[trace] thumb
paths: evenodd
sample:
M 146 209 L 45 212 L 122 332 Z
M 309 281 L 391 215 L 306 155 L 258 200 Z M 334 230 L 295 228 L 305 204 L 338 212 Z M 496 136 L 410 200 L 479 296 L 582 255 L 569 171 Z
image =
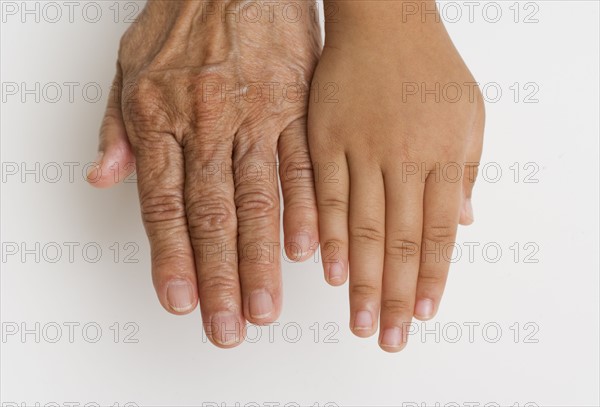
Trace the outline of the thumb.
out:
M 87 174 L 87 180 L 90 185 L 100 188 L 110 187 L 124 179 L 135 171 L 135 162 L 133 153 L 128 138 L 123 119 L 121 107 L 121 96 L 123 87 L 122 74 L 120 64 L 117 64 L 117 72 L 109 96 L 108 103 L 102 123 L 100 131 L 100 138 L 97 158 L 95 160 L 95 165 L 91 166 Z
M 462 186 L 463 192 L 460 217 L 459 222 L 462 225 L 468 225 L 472 224 L 474 220 L 474 216 L 472 204 L 472 192 L 476 181 L 479 164 L 481 158 L 483 143 L 483 138 L 485 122 L 485 109 L 483 99 L 478 91 L 476 98 L 477 110 L 469 140 L 464 168 L 463 184 Z

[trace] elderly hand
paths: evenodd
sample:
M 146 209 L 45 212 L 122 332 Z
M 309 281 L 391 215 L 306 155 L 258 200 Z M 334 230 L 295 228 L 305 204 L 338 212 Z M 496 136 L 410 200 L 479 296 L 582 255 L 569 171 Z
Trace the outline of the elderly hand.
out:
M 201 0 L 195 1 L 150 1 L 143 12 L 122 38 L 113 90 L 101 129 L 98 165 L 87 177 L 94 186 L 107 187 L 121 180 L 136 167 L 142 217 L 151 247 L 153 280 L 161 305 L 174 314 L 190 313 L 199 301 L 205 328 L 211 341 L 222 348 L 236 346 L 243 338 L 246 320 L 258 324 L 273 322 L 280 312 L 282 294 L 280 270 L 278 162 L 285 209 L 283 216 L 286 250 L 291 259 L 300 260 L 310 257 L 318 240 L 316 202 L 305 128 L 310 79 L 321 49 L 320 31 L 310 2 L 255 2 Z

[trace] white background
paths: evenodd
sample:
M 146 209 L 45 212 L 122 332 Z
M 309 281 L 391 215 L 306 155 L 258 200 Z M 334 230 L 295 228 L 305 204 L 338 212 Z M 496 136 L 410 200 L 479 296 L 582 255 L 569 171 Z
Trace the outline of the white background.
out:
M 261 329 L 261 338 L 232 350 L 217 349 L 203 338 L 198 310 L 186 317 L 171 316 L 159 306 L 150 278 L 149 250 L 141 223 L 135 186 L 132 182 L 107 191 L 91 189 L 83 180 L 83 166 L 95 157 L 98 129 L 112 77 L 119 38 L 128 25 L 122 21 L 130 10 L 121 5 L 117 24 L 111 1 L 97 2 L 104 13 L 96 24 L 82 18 L 83 2 L 75 9 L 74 22 L 69 22 L 68 7 L 59 2 L 63 15 L 57 24 L 45 20 L 56 17 L 50 8 L 37 24 L 34 15 L 23 16 L 20 1 L 18 15 L 3 15 L 1 53 L 3 96 L 1 132 L 2 185 L 1 360 L 0 401 L 5 404 L 96 403 L 103 405 L 182 406 L 220 403 L 262 406 L 270 402 L 346 406 L 387 405 L 497 403 L 502 405 L 593 406 L 599 405 L 598 123 L 599 5 L 596 1 L 566 1 L 519 2 L 516 22 L 513 2 L 497 2 L 503 16 L 494 24 L 495 10 L 478 5 L 470 23 L 466 5 L 459 3 L 463 18 L 446 26 L 478 81 L 488 89 L 486 141 L 482 163 L 489 164 L 475 189 L 475 225 L 460 229 L 458 243 L 463 255 L 454 263 L 441 310 L 436 319 L 422 326 L 401 354 L 386 354 L 377 347 L 376 338 L 358 339 L 348 331 L 348 288 L 331 288 L 324 283 L 320 264 L 314 261 L 299 265 L 284 262 L 285 307 L 278 327 Z M 32 87 L 60 83 L 64 94 L 55 104 L 53 90 L 36 104 L 35 95 L 23 95 L 22 86 Z M 81 90 L 86 83 L 99 83 L 104 92 L 97 104 L 85 100 Z M 126 243 L 138 245 L 137 263 L 125 263 Z M 64 82 L 79 82 L 72 104 Z M 21 87 L 15 96 L 3 91 L 10 81 Z M 92 263 L 94 245 L 103 248 L 99 261 Z M 78 243 L 71 263 L 66 242 Z M 441 8 L 447 20 L 455 19 L 455 10 Z M 111 246 L 116 242 L 121 249 L 116 264 Z M 469 260 L 468 242 L 480 243 Z M 5 249 L 16 244 L 20 252 L 10 256 Z M 78 324 L 70 341 L 68 323 Z M 75 163 L 73 180 L 69 179 L 69 162 Z M 22 260 L 21 248 L 35 249 Z M 87 261 L 81 248 L 90 242 Z M 56 244 L 63 250 L 54 264 Z M 95 326 L 103 330 L 95 344 Z M 59 325 L 63 336 L 53 343 Z M 494 90 L 499 87 L 503 93 L 498 101 Z M 88 89 L 88 98 L 94 98 L 94 87 Z M 24 175 L 21 163 L 33 172 Z M 251 329 L 248 334 L 256 338 L 259 331 Z M 23 327 L 33 332 L 22 337 Z M 473 324 L 472 339 L 467 324 Z

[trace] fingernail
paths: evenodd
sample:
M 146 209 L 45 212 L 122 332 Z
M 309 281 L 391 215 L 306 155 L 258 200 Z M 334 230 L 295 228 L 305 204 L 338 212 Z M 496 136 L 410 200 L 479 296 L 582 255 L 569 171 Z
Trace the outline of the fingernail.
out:
M 210 327 L 211 331 L 210 334 L 214 341 L 224 346 L 230 345 L 235 343 L 239 343 L 240 339 L 240 333 L 239 335 L 240 325 L 237 317 L 234 313 L 227 311 L 223 311 L 212 315 Z
M 273 301 L 271 295 L 267 291 L 263 290 L 256 290 L 250 295 L 249 302 L 250 317 L 257 319 L 261 319 L 269 316 L 273 311 Z
M 373 326 L 373 324 L 371 314 L 369 311 L 358 311 L 355 317 L 354 328 L 356 330 L 371 330 Z
M 393 348 L 398 348 L 402 347 L 402 337 L 401 330 L 398 326 L 393 328 L 389 328 L 385 330 L 382 336 L 380 343 L 381 346 Z
M 329 267 L 329 282 L 331 283 L 335 283 L 340 282 L 343 280 L 343 276 L 344 270 L 342 264 L 338 262 L 334 263 L 332 263 Z
M 88 180 L 94 181 L 99 179 L 101 175 L 101 171 L 102 161 L 104 155 L 104 151 L 99 151 L 95 160 L 94 161 L 96 165 L 90 166 L 90 168 L 89 168 L 86 176 Z M 93 177 L 91 176 L 94 175 Z
M 433 311 L 434 305 L 432 300 L 428 299 L 418 299 L 415 308 L 415 316 L 421 319 L 430 319 L 433 315 Z
M 301 251 L 299 257 L 301 258 L 303 257 L 310 252 L 311 246 L 311 240 L 309 235 L 305 233 L 299 233 L 294 237 L 294 241 L 299 247 Z
M 172 309 L 177 312 L 185 312 L 191 310 L 195 305 L 194 291 L 190 283 L 186 280 L 173 280 L 168 283 L 167 290 L 167 301 Z

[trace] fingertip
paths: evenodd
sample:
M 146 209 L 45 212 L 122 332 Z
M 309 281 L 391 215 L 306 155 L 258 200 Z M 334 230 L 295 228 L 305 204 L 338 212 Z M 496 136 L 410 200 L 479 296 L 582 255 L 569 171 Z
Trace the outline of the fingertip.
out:
M 99 187 L 99 183 L 102 178 L 102 168 L 104 152 L 103 151 L 99 151 L 95 160 L 91 163 L 89 165 L 86 176 L 86 181 L 92 186 Z
M 177 315 L 183 315 L 188 314 L 194 310 L 198 303 L 198 299 L 197 292 L 193 283 L 185 279 L 173 279 L 167 283 L 165 294 L 165 301 L 162 302 L 166 310 L 171 313 Z
M 352 332 L 357 336 L 363 338 L 367 338 L 373 336 L 377 330 L 377 326 L 376 319 L 374 319 L 371 310 L 360 310 L 355 313 L 353 318 L 350 323 L 350 327 Z
M 401 346 L 397 346 L 393 347 L 385 345 L 380 343 L 379 345 L 382 350 L 388 353 L 398 353 L 402 351 L 406 346 L 406 344 L 404 344 Z
M 204 329 L 211 343 L 220 348 L 225 349 L 233 348 L 238 346 L 244 341 L 246 328 L 245 322 L 239 313 L 231 311 L 219 311 L 211 316 L 208 323 L 204 325 Z
M 286 237 L 285 249 L 286 255 L 291 262 L 304 262 L 313 256 L 319 244 L 318 235 L 317 231 L 311 232 L 307 232 L 301 231 L 297 232 L 289 233 Z
M 250 293 L 245 302 L 244 315 L 247 321 L 256 325 L 267 325 L 276 322 L 280 315 L 281 309 L 281 294 L 273 293 L 266 289 L 260 288 Z
M 122 181 L 135 171 L 135 160 L 133 152 L 119 108 L 108 106 L 100 131 L 99 154 L 88 170 L 86 178 L 87 182 L 91 185 L 98 188 L 107 188 Z
M 247 316 L 246 318 L 248 322 L 254 325 L 261 326 L 267 326 L 277 322 L 278 319 L 280 315 L 280 311 L 276 311 L 266 316 L 261 316 L 255 317 Z
M 326 265 L 326 281 L 332 286 L 340 286 L 344 284 L 347 280 L 347 274 L 345 265 L 341 261 L 337 261 Z
M 129 146 L 122 146 L 119 148 L 110 148 L 105 151 L 100 151 L 94 162 L 90 164 L 86 176 L 86 180 L 91 186 L 102 189 L 111 187 L 121 182 L 135 171 L 135 160 Z
M 435 302 L 428 298 L 419 298 L 415 303 L 415 307 L 413 317 L 421 321 L 427 321 L 433 319 L 436 313 L 436 309 Z
M 376 331 L 373 329 L 365 329 L 353 327 L 352 330 L 353 334 L 358 337 L 363 338 L 368 338 L 374 335 Z
M 403 330 L 399 327 L 389 327 L 381 330 L 379 338 L 379 344 L 380 348 L 386 352 L 391 353 L 397 353 L 404 349 L 407 343 L 405 335 L 403 334 Z
M 281 313 L 282 304 L 281 297 L 281 293 L 276 291 L 272 293 L 270 289 L 259 288 L 248 294 L 244 293 L 245 297 L 243 301 L 244 305 L 243 310 L 243 316 L 245 321 L 258 326 L 262 326 L 271 324 L 277 321 Z
M 460 221 L 459 219 L 459 224 L 463 226 L 469 226 L 473 224 L 474 222 L 475 221 L 471 218 L 469 218 L 461 214 Z
M 341 286 L 348 280 L 348 260 L 347 243 L 343 243 L 339 240 L 335 239 L 328 239 L 321 246 L 321 254 L 324 273 L 324 277 L 327 283 L 332 286 Z

